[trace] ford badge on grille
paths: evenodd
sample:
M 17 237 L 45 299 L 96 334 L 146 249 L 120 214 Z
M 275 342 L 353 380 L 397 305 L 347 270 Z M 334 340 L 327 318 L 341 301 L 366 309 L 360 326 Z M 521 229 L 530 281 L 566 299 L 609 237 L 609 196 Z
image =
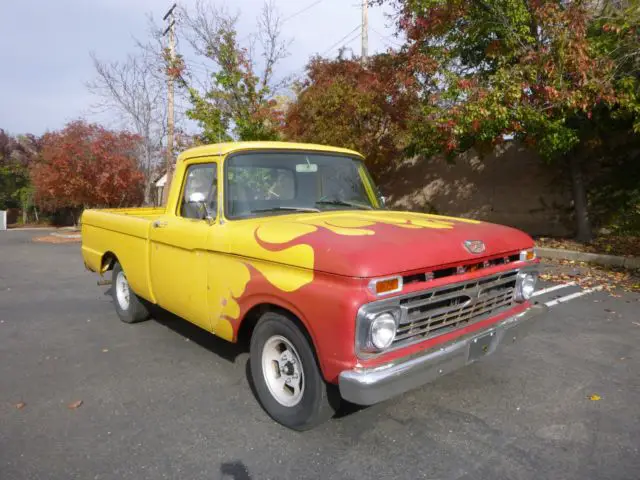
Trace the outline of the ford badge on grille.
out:
M 465 249 L 471 253 L 475 254 L 479 254 L 484 252 L 485 250 L 485 245 L 483 241 L 479 240 L 466 240 L 465 239 L 464 244 Z

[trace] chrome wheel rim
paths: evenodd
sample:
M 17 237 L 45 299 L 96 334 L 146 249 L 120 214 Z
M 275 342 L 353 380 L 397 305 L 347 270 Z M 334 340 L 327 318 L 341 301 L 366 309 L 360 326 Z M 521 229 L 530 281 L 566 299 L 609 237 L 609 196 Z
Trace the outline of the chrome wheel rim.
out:
M 126 277 L 121 270 L 117 275 L 115 288 L 116 292 L 116 298 L 119 305 L 122 310 L 126 310 L 129 308 L 130 300 L 130 289 Z
M 262 353 L 262 369 L 265 382 L 272 396 L 283 406 L 292 407 L 300 402 L 304 393 L 303 367 L 297 351 L 290 341 L 282 336 L 277 335 L 269 338 L 265 344 Z

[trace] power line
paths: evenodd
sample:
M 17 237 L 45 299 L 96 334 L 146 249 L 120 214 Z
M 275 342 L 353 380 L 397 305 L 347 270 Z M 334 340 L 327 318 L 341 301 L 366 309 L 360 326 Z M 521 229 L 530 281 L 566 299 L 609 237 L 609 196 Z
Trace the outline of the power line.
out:
M 337 47 L 342 46 L 346 46 L 350 44 L 359 37 L 359 33 L 357 31 L 362 26 L 358 25 L 350 32 L 324 51 L 318 56 L 323 57 L 333 51 Z M 292 71 L 288 74 L 283 77 L 285 80 L 287 77 L 291 77 L 291 83 L 292 83 L 301 78 L 304 74 L 304 70 L 306 69 L 306 65 L 302 67 Z
M 392 45 L 398 47 L 402 47 L 402 44 L 393 39 L 391 36 L 383 34 L 372 27 L 371 26 L 371 30 L 378 35 L 381 39 L 386 41 L 387 42 L 387 46 L 391 46 Z
M 312 3 L 301 9 L 284 18 L 279 24 L 282 25 L 288 21 L 304 13 L 320 3 L 325 0 L 317 0 Z M 249 38 L 255 34 L 251 33 L 244 36 L 238 40 L 238 43 L 241 43 Z
M 281 25 L 302 14 L 306 12 L 325 0 L 316 0 L 299 10 L 291 14 L 283 19 L 280 23 Z M 201 61 L 198 67 L 193 60 L 184 58 L 187 63 L 188 61 L 188 68 L 194 70 L 199 73 L 203 73 L 208 74 L 212 72 Z M 245 41 L 253 35 L 253 33 L 244 36 L 238 40 L 238 43 Z M 333 49 L 334 47 L 333 45 L 329 50 Z M 321 54 L 325 55 L 326 53 Z M 351 32 L 347 36 L 351 34 Z
M 295 12 L 289 16 L 284 18 L 281 23 L 283 24 L 284 23 L 290 20 L 312 8 L 320 3 L 325 0 L 316 0 L 316 1 L 312 3 L 300 10 L 296 12 Z
M 342 42 L 344 41 L 361 28 L 361 25 L 356 25 L 356 27 L 343 37 L 322 53 L 321 52 L 320 56 L 324 56 L 331 51 Z

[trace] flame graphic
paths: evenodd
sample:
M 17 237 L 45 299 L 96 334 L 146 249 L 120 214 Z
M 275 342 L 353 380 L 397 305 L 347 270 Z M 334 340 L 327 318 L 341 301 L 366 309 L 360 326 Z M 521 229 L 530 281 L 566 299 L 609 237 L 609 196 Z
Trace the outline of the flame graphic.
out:
M 241 315 L 240 299 L 243 295 L 251 278 L 251 267 L 260 273 L 270 285 L 282 292 L 293 292 L 313 282 L 314 276 L 314 250 L 311 244 L 304 241 L 302 237 L 311 236 L 320 229 L 325 229 L 337 235 L 346 236 L 364 236 L 375 235 L 375 229 L 368 228 L 380 223 L 400 228 L 415 229 L 429 228 L 438 229 L 453 229 L 456 222 L 479 223 L 479 221 L 438 216 L 403 214 L 391 212 L 381 212 L 380 218 L 360 217 L 356 215 L 344 218 L 311 218 L 305 217 L 289 222 L 266 222 L 261 225 L 251 227 L 253 234 L 249 242 L 243 248 L 245 259 L 218 254 L 212 261 L 220 275 L 213 275 L 209 283 L 213 295 L 211 313 L 213 319 L 219 319 L 214 325 L 214 333 L 228 340 L 232 340 L 234 336 L 234 325 Z M 289 268 L 285 266 L 290 258 L 296 258 L 296 264 L 303 268 Z M 263 256 L 266 252 L 271 262 L 252 260 Z M 298 239 L 302 239 L 300 243 L 290 244 Z

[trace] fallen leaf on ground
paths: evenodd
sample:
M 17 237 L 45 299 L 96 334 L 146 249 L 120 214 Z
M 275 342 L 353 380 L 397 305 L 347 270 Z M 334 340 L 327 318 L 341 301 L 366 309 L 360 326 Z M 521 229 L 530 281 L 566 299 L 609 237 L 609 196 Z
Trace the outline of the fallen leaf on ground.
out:
M 593 401 L 597 401 L 601 400 L 601 397 L 599 395 L 595 394 L 592 395 L 588 398 Z
M 17 409 L 23 409 L 26 405 L 26 403 L 21 401 L 17 403 L 16 402 L 15 407 Z
M 81 238 L 74 238 L 58 237 L 49 235 L 47 236 L 34 237 L 32 240 L 33 242 L 44 243 L 56 244 L 73 243 L 77 243 L 81 242 Z
M 69 404 L 68 407 L 70 409 L 76 409 L 82 405 L 83 403 L 83 401 L 82 400 L 78 400 Z
M 577 281 L 580 288 L 585 289 L 598 287 L 611 296 L 616 297 L 621 297 L 615 290 L 619 289 L 630 292 L 640 292 L 640 270 L 635 271 L 622 269 L 617 267 L 608 267 L 589 264 L 584 267 L 580 267 L 571 277 L 567 273 L 567 262 L 562 260 L 546 259 L 544 262 L 545 268 L 544 272 L 538 277 L 542 280 L 558 283 L 567 283 L 568 280 Z

